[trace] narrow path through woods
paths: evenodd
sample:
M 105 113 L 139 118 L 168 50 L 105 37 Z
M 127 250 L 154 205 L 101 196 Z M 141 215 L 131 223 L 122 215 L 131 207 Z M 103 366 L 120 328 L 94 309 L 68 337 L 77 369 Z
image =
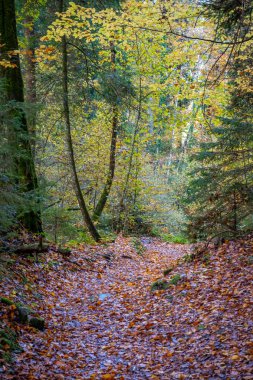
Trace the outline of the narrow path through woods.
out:
M 120 241 L 110 247 L 110 251 L 105 256 L 112 254 L 113 258 L 107 265 L 104 259 L 102 263 L 101 273 L 82 271 L 66 271 L 64 276 L 60 276 L 58 271 L 51 272 L 49 277 L 45 283 L 38 273 L 39 291 L 45 298 L 44 312 L 47 316 L 48 326 L 45 332 L 25 336 L 22 345 L 25 350 L 17 359 L 16 379 L 88 379 L 111 378 L 115 375 L 122 374 L 116 378 L 129 379 L 141 379 L 160 378 L 162 374 L 166 373 L 166 368 L 169 364 L 167 359 L 170 354 L 167 336 L 173 331 L 173 326 L 167 324 L 166 318 L 170 305 L 167 299 L 155 294 L 150 291 L 150 285 L 157 278 L 162 276 L 162 272 L 185 253 L 186 248 L 176 245 L 145 243 L 147 249 L 143 255 L 138 255 L 130 246 L 126 246 Z M 81 260 L 81 253 L 77 252 L 75 256 Z
M 189 255 L 179 262 L 176 261 L 188 252 L 190 247 L 163 243 L 146 238 L 142 239 L 147 249 L 141 253 L 140 246 L 129 239 L 118 237 L 115 243 L 105 246 L 86 246 L 74 251 L 67 259 L 52 250 L 37 264 L 19 256 L 13 265 L 13 276 L 8 275 L 0 286 L 2 294 L 32 307 L 46 320 L 46 331 L 37 331 L 26 325 L 15 324 L 23 352 L 15 355 L 13 364 L 0 373 L 1 380 L 106 380 L 143 380 L 147 379 L 164 380 L 184 379 L 188 380 L 253 380 L 252 365 L 253 352 L 252 331 L 252 259 L 253 237 L 224 243 L 218 250 L 211 248 L 195 258 Z M 158 279 L 166 279 L 168 287 L 164 290 L 151 291 L 151 284 Z M 174 267 L 164 278 L 162 272 L 177 263 Z

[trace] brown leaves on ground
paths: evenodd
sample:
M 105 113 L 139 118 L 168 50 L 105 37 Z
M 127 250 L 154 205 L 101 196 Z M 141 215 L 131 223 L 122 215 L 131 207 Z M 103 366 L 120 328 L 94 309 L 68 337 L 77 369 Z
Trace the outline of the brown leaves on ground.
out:
M 55 252 L 49 252 L 40 264 L 28 263 L 28 259 L 19 258 L 12 266 L 12 276 L 3 278 L 1 289 L 2 295 L 31 306 L 47 321 L 45 332 L 38 332 L 27 326 L 21 326 L 10 320 L 8 306 L 3 307 L 2 316 L 5 324 L 19 329 L 19 340 L 23 352 L 15 355 L 13 364 L 0 367 L 0 379 L 32 380 L 37 379 L 80 379 L 134 379 L 252 379 L 251 364 L 253 351 L 252 332 L 252 300 L 251 296 L 253 239 L 226 243 L 217 251 L 211 250 L 193 261 L 180 259 L 187 253 L 188 247 L 144 239 L 146 250 L 141 255 L 136 252 L 128 239 L 119 237 L 115 243 L 108 246 L 84 247 L 73 252 L 68 261 Z M 174 266 L 165 277 L 170 286 L 164 290 L 151 291 L 151 283 L 163 278 L 163 271 Z

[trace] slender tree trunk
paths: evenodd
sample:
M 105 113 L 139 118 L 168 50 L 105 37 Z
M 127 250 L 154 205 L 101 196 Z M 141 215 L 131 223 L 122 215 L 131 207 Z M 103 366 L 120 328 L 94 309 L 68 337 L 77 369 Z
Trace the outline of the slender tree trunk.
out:
M 113 111 L 112 130 L 111 140 L 110 155 L 109 170 L 107 176 L 106 183 L 104 187 L 103 191 L 97 204 L 94 211 L 93 218 L 94 220 L 98 220 L 102 213 L 109 195 L 113 180 L 114 176 L 116 160 L 115 158 L 116 154 L 116 144 L 117 140 L 118 124 L 118 118 L 117 107 L 113 105 L 112 113 Z
M 62 67 L 63 87 L 63 108 L 66 127 L 66 138 L 69 156 L 69 160 L 72 173 L 72 179 L 73 185 L 80 209 L 83 219 L 90 233 L 94 240 L 98 242 L 101 238 L 94 225 L 87 209 L 78 178 L 75 161 L 72 141 L 71 130 L 70 116 L 68 96 L 68 67 L 67 44 L 65 35 L 62 39 L 62 53 L 63 63 Z
M 24 77 L 25 83 L 25 98 L 30 108 L 27 114 L 27 119 L 30 136 L 32 151 L 35 156 L 36 132 L 36 103 L 37 99 L 36 86 L 36 72 L 35 49 L 35 38 L 34 21 L 31 16 L 27 16 L 25 20 L 25 25 L 24 32 L 26 41 L 26 45 L 27 53 L 25 57 L 25 73 Z
M 122 194 L 120 202 L 120 213 L 123 212 L 124 208 L 124 201 L 127 193 L 129 181 L 133 165 L 133 161 L 137 137 L 139 130 L 139 125 L 141 117 L 142 101 L 142 81 L 140 77 L 139 86 L 139 94 L 140 92 L 139 98 L 139 102 L 138 107 L 137 114 L 134 131 L 132 141 L 130 154 L 128 168 L 126 176 Z
M 117 142 L 118 124 L 118 107 L 115 99 L 115 104 L 113 104 L 112 109 L 112 131 L 111 138 L 110 155 L 109 168 L 105 185 L 98 202 L 95 208 L 93 215 L 93 220 L 98 220 L 102 213 L 107 201 L 113 181 L 115 169 L 116 161 L 116 146 Z M 116 53 L 113 42 L 111 42 L 111 61 L 113 73 L 117 72 L 115 67 L 116 61 Z
M 21 72 L 20 61 L 18 52 L 18 45 L 16 25 L 15 0 L 0 0 L 0 42 L 1 56 L 12 64 L 14 67 L 6 67 L 0 66 L 0 77 L 5 79 L 6 83 L 4 89 L 6 101 L 12 106 L 8 116 L 10 121 L 8 140 L 9 147 L 14 150 L 14 173 L 17 179 L 17 182 L 22 193 L 30 193 L 38 191 L 38 185 L 32 153 L 28 129 L 26 116 L 23 109 L 24 97 L 23 82 Z M 35 204 L 32 210 L 24 212 L 20 218 L 20 220 L 25 228 L 32 232 L 37 233 L 42 232 L 42 228 L 39 207 Z M 10 56 L 9 52 L 12 52 Z

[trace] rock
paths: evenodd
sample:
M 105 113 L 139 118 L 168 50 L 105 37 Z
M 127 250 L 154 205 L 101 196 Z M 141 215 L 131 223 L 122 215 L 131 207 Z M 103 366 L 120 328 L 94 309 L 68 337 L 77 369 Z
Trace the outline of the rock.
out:
M 30 310 L 24 307 L 17 307 L 17 313 L 18 313 L 17 317 L 17 321 L 23 324 L 26 324 L 28 321 L 29 311 Z
M 66 248 L 64 248 L 58 247 L 56 251 L 57 252 L 66 257 L 69 257 L 71 255 L 72 251 L 70 249 Z
M 126 255 L 122 255 L 121 258 L 128 259 L 132 259 L 132 256 Z
M 33 317 L 29 319 L 29 325 L 41 331 L 43 331 L 45 328 L 45 322 L 43 318 Z
M 113 258 L 114 254 L 111 252 L 103 254 L 103 258 L 104 258 L 108 261 L 109 261 Z
M 172 272 L 173 271 L 173 267 L 170 267 L 168 268 L 163 271 L 163 275 L 166 276 Z

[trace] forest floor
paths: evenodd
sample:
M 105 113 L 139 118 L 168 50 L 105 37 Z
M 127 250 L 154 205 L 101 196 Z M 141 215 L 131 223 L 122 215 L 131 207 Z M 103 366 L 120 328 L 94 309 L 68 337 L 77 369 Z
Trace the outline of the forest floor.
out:
M 18 256 L 12 261 L 1 267 L 1 295 L 31 307 L 46 320 L 45 330 L 41 331 L 15 322 L 15 307 L 1 304 L 0 313 L 2 329 L 9 327 L 16 331 L 21 352 L 14 353 L 12 363 L 7 363 L 2 359 L 0 364 L 0 378 L 4 380 L 10 379 L 25 380 L 123 379 L 127 380 L 162 379 L 231 379 L 253 379 L 252 364 L 253 348 L 252 333 L 253 326 L 252 291 L 253 238 L 234 242 L 227 242 L 217 250 L 213 248 L 194 257 L 189 250 L 190 246 L 163 243 L 157 239 L 141 238 L 142 243 L 119 236 L 115 243 L 98 246 L 84 246 L 74 250 L 67 259 L 52 250 L 36 263 L 32 258 Z M 158 279 L 162 280 L 151 289 L 151 285 Z M 9 349 L 8 345 L 2 345 L 2 352 Z

